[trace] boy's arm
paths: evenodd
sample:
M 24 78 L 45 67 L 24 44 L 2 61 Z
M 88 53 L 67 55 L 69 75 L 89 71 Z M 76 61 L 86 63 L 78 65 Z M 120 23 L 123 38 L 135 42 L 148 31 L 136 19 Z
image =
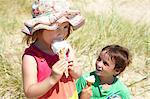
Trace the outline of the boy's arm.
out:
M 76 87 L 78 94 L 79 98 L 83 89 L 84 88 L 85 88 L 87 84 L 86 85 L 86 81 L 83 77 L 82 75 L 76 82 Z
M 91 97 L 93 93 L 92 92 L 92 87 L 88 85 L 86 79 L 85 78 L 90 76 L 88 76 L 89 74 L 88 73 L 84 75 L 79 78 L 76 83 L 76 88 L 78 93 L 79 99 L 90 99 L 90 97 Z

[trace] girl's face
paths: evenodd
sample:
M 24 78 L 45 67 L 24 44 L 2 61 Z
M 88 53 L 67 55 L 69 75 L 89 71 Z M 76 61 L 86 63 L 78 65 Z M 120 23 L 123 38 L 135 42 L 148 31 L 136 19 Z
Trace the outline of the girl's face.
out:
M 59 28 L 55 31 L 58 33 L 58 36 L 56 36 L 64 39 L 68 36 L 68 35 L 70 31 L 70 24 L 67 22 L 63 22 L 65 23 L 60 24 Z
M 115 75 L 119 72 L 115 72 L 117 71 L 113 68 L 115 68 L 115 64 L 112 60 L 110 56 L 105 52 L 107 51 L 103 51 L 103 53 L 102 51 L 96 61 L 96 73 L 98 76 L 105 77 L 109 77 L 107 78 L 112 77 L 114 76 L 112 75 Z
M 42 36 L 41 34 L 39 38 L 45 43 L 49 45 L 53 42 L 53 40 L 57 39 L 58 38 L 62 38 L 62 39 L 66 38 L 67 34 L 68 36 L 70 24 L 67 22 L 65 22 L 61 24 L 57 30 L 52 30 L 54 31 L 50 30 L 43 30 Z

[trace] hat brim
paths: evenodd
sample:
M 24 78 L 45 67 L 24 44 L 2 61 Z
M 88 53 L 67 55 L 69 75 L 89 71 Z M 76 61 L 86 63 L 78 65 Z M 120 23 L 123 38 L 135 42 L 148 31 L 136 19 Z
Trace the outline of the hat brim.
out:
M 77 30 L 79 28 L 85 23 L 85 20 L 82 16 L 78 15 L 77 15 L 71 19 L 67 19 L 66 17 L 61 17 L 61 18 L 51 25 L 41 24 L 39 24 L 34 27 L 33 27 L 32 31 L 32 35 L 35 31 L 42 29 L 51 30 L 55 30 L 59 28 L 57 27 L 59 27 L 57 23 L 62 24 L 60 23 L 69 22 L 72 27 L 73 30 Z

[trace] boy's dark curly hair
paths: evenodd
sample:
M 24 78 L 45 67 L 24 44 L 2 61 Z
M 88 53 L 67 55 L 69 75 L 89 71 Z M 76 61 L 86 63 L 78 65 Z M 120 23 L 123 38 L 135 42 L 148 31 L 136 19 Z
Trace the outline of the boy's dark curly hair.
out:
M 115 68 L 115 70 L 119 70 L 120 73 L 118 75 L 125 70 L 125 69 L 127 65 L 128 67 L 131 62 L 131 56 L 128 49 L 124 47 L 117 45 L 109 45 L 105 47 L 104 47 L 101 52 L 106 51 L 106 52 L 110 57 L 113 62 L 114 60 L 115 66 L 114 70 Z

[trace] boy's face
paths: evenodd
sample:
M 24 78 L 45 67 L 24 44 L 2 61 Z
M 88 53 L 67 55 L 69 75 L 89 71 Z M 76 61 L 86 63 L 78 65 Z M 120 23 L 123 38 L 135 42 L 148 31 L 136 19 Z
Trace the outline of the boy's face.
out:
M 114 69 L 115 65 L 115 64 L 114 60 L 113 62 L 110 56 L 105 52 L 107 51 L 102 51 L 96 61 L 96 73 L 98 76 L 105 77 L 109 77 L 107 78 L 114 77 L 112 76 L 118 74 L 118 72 Z

